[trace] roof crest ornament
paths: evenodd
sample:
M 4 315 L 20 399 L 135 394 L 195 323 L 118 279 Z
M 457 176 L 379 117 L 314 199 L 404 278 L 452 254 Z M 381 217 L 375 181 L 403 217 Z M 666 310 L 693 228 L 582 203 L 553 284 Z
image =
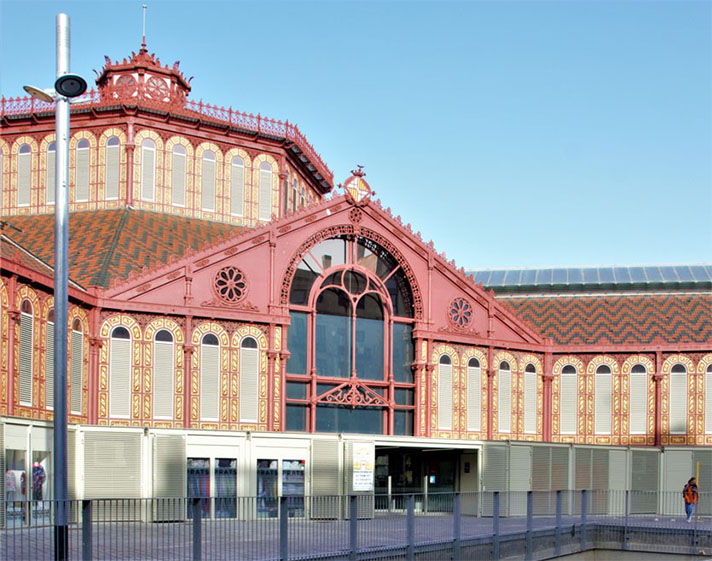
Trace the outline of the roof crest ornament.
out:
M 147 52 L 146 45 L 146 15 L 147 5 L 144 3 L 142 6 L 143 17 L 142 26 L 142 37 L 141 52 Z
M 344 191 L 348 199 L 357 205 L 363 205 L 368 204 L 372 195 L 376 194 L 371 188 L 364 178 L 366 174 L 363 170 L 363 165 L 357 165 L 357 170 L 351 170 L 351 176 L 346 180 L 344 184 L 340 186 Z

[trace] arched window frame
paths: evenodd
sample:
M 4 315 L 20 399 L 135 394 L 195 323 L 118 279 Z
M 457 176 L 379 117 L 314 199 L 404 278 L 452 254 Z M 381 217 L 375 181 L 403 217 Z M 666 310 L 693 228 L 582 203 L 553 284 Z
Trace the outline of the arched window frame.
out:
M 144 138 L 141 143 L 141 199 L 148 202 L 154 202 L 155 198 L 156 176 L 156 169 L 157 149 L 156 144 L 151 138 Z
M 613 386 L 612 371 L 609 365 L 602 364 L 597 367 L 594 376 L 594 430 L 596 435 L 610 435 L 612 432 L 612 418 Z
M 258 213 L 258 221 L 269 221 L 272 215 L 273 167 L 271 163 L 267 161 L 263 161 L 259 166 Z
M 246 175 L 245 162 L 244 158 L 238 155 L 234 155 L 231 160 L 231 171 L 230 176 L 231 180 L 230 189 L 230 207 L 231 215 L 240 217 L 244 216 L 245 190 L 245 179 Z
M 568 364 L 563 367 L 560 375 L 559 402 L 559 433 L 563 435 L 577 434 L 578 416 L 578 372 L 574 366 Z
M 19 341 L 19 405 L 31 407 L 33 402 L 34 335 L 34 310 L 32 304 L 29 300 L 25 299 L 21 301 L 20 312 Z
M 298 187 L 297 178 L 295 177 L 292 181 L 292 210 L 295 211 L 297 210 L 298 194 Z
M 107 139 L 105 147 L 105 175 L 104 179 L 105 185 L 105 194 L 106 200 L 118 200 L 119 196 L 120 173 L 121 159 L 121 149 L 120 140 L 117 136 L 113 135 Z
M 200 371 L 200 420 L 216 422 L 219 420 L 220 412 L 220 378 L 221 374 L 220 363 L 220 356 L 221 348 L 219 337 L 213 333 L 207 333 L 201 338 Z
M 629 377 L 629 431 L 631 435 L 647 434 L 647 412 L 648 390 L 648 374 L 646 368 L 641 364 L 636 364 L 632 366 Z
M 69 413 L 76 415 L 82 415 L 82 397 L 84 374 L 84 335 L 80 319 L 76 318 L 72 323 L 71 340 L 71 359 L 69 376 L 70 376 L 70 402 Z
M 677 363 L 672 366 L 669 377 L 669 433 L 672 435 L 683 435 L 687 433 L 687 415 L 688 393 L 688 372 L 686 367 L 682 363 Z
M 32 150 L 30 145 L 25 143 L 20 146 L 18 150 L 17 161 L 17 207 L 30 206 L 31 198 L 31 187 L 32 183 L 31 178 L 33 169 L 32 164 Z
M 217 169 L 217 160 L 215 152 L 209 149 L 205 149 L 202 154 L 201 175 L 201 210 L 209 212 L 215 212 L 216 206 Z
M 45 407 L 49 410 L 53 410 L 54 400 L 54 315 L 54 309 L 49 309 L 47 317 L 45 335 Z
M 506 361 L 501 361 L 499 365 L 498 374 L 498 423 L 497 425 L 499 433 L 510 433 L 512 430 L 512 378 L 511 365 Z
M 469 359 L 467 366 L 467 431 L 481 431 L 482 425 L 481 421 L 482 413 L 482 381 L 481 364 L 477 358 L 473 357 Z
M 56 169 L 56 141 L 52 141 L 47 145 L 46 158 L 46 184 L 45 196 L 46 204 L 53 205 L 55 201 L 55 191 Z
M 239 402 L 239 414 L 240 422 L 257 423 L 259 419 L 259 399 L 260 351 L 258 342 L 254 337 L 248 336 L 243 338 L 240 345 Z
M 132 388 L 131 384 L 132 356 L 132 347 L 133 341 L 130 331 L 127 327 L 120 325 L 113 328 L 110 335 L 109 402 L 109 417 L 124 419 L 130 417 Z
M 442 354 L 438 361 L 438 428 L 441 430 L 451 430 L 453 425 L 453 367 L 452 360 L 448 354 Z
M 172 333 L 166 329 L 158 329 L 154 335 L 153 340 L 153 385 L 154 389 L 153 396 L 153 418 L 170 420 L 174 418 L 174 412 L 175 360 L 175 339 Z
M 187 154 L 184 146 L 178 143 L 173 146 L 171 153 L 171 203 L 173 206 L 186 207 L 187 165 Z
M 525 434 L 536 434 L 537 430 L 537 374 L 535 366 L 530 362 L 525 366 L 524 375 L 524 397 L 523 425 Z
M 87 202 L 90 197 L 90 179 L 91 157 L 91 146 L 89 140 L 83 138 L 78 140 L 75 150 L 75 202 Z

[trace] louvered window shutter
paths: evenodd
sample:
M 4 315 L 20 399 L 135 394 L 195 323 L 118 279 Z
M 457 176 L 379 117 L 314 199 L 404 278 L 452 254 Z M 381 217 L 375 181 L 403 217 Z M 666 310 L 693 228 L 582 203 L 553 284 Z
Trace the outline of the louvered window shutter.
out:
M 669 378 L 670 390 L 670 403 L 669 408 L 670 412 L 669 421 L 669 430 L 671 434 L 686 434 L 687 392 L 687 373 L 672 373 Z
M 154 398 L 154 417 L 164 419 L 172 419 L 174 415 L 174 363 L 175 359 L 174 354 L 174 343 L 166 341 L 154 341 L 154 355 L 153 376 Z
M 116 431 L 87 431 L 84 435 L 84 498 L 137 498 L 141 496 L 141 436 L 137 433 L 127 433 Z M 133 509 L 124 504 L 124 518 L 132 515 Z
M 87 201 L 89 197 L 89 179 L 90 175 L 89 171 L 90 163 L 90 149 L 88 146 L 83 148 L 77 148 L 76 153 L 76 201 Z
M 32 159 L 30 151 L 18 154 L 18 163 L 17 196 L 17 202 L 18 206 L 28 206 L 30 202 L 31 174 L 31 163 Z
M 481 431 L 481 367 L 467 367 L 467 429 L 471 431 Z
M 511 370 L 499 370 L 499 390 L 498 403 L 499 407 L 498 416 L 498 432 L 503 433 L 511 432 Z
M 112 339 L 110 353 L 110 416 L 128 418 L 130 413 L 131 389 L 131 341 L 122 339 Z
M 537 373 L 525 372 L 524 375 L 525 380 L 524 389 L 524 432 L 531 434 L 536 433 L 537 401 Z
M 46 339 L 45 372 L 45 396 L 46 406 L 49 410 L 53 408 L 54 392 L 54 322 L 47 322 Z
M 258 219 L 263 221 L 270 220 L 271 216 L 272 196 L 272 173 L 271 166 L 263 164 L 264 167 L 260 167 L 259 180 L 259 204 Z
M 202 210 L 211 211 L 215 211 L 215 160 L 211 152 L 209 155 L 207 150 L 203 157 L 202 164 L 202 177 L 201 206 Z
M 244 181 L 245 173 L 243 159 L 236 157 L 232 159 L 231 174 L 231 193 L 230 197 L 231 211 L 231 215 L 242 216 L 244 212 Z
M 630 402 L 629 406 L 630 416 L 630 421 L 629 425 L 631 434 L 646 434 L 647 400 L 647 373 L 630 373 Z
M 19 397 L 21 405 L 32 405 L 32 381 L 33 359 L 33 316 L 25 313 L 21 313 L 20 330 L 20 378 Z
M 186 180 L 186 155 L 175 148 L 172 155 L 172 170 L 171 175 L 172 197 L 172 205 L 185 206 Z
M 201 420 L 217 421 L 219 414 L 219 378 L 220 374 L 219 365 L 220 350 L 219 346 L 203 344 L 201 350 L 201 386 L 200 390 L 201 414 Z
M 712 433 L 712 365 L 707 368 L 705 375 L 705 432 L 709 434 Z
M 72 331 L 71 346 L 72 351 L 71 358 L 70 396 L 70 411 L 74 414 L 82 414 L 82 390 L 83 378 L 82 374 L 83 368 L 83 336 L 82 332 L 76 331 Z
M 56 160 L 56 153 L 55 149 L 47 150 L 47 166 L 46 189 L 46 202 L 49 204 L 53 204 L 55 200 L 55 176 L 56 170 L 55 166 Z
M 106 147 L 106 179 L 105 177 L 106 184 L 105 186 L 107 199 L 118 199 L 119 194 L 120 146 L 116 145 Z
M 240 396 L 239 404 L 240 418 L 240 422 L 257 422 L 259 405 L 258 394 L 259 381 L 258 377 L 259 371 L 259 350 L 254 348 L 240 348 L 241 360 L 239 378 L 240 382 L 239 386 Z
M 607 373 L 597 373 L 595 376 L 595 434 L 610 434 L 611 430 L 611 411 L 612 381 L 611 374 Z
M 448 430 L 452 429 L 452 407 L 453 403 L 452 396 L 452 365 L 439 363 L 439 369 L 438 392 L 438 428 Z
M 562 374 L 560 377 L 560 404 L 559 408 L 560 412 L 560 434 L 576 434 L 577 430 L 577 420 L 578 416 L 577 409 L 578 405 L 577 386 L 577 374 Z
M 141 181 L 141 196 L 143 200 L 150 201 L 154 201 L 155 173 L 155 150 L 153 147 L 144 145 L 142 148 Z

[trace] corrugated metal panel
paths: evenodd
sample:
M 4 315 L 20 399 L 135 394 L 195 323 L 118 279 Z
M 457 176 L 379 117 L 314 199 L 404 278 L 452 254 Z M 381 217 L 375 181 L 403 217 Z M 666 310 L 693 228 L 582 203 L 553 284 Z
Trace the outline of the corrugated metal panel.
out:
M 172 419 L 174 415 L 174 364 L 175 360 L 174 349 L 174 343 L 171 341 L 154 341 L 154 354 L 153 377 L 154 399 L 154 417 L 168 419 Z
M 712 434 L 712 367 L 708 367 L 705 377 L 705 433 Z
M 612 379 L 611 374 L 601 374 L 597 373 L 595 376 L 595 430 L 596 434 L 611 434 L 611 412 L 612 390 Z
M 82 412 L 83 356 L 83 333 L 76 331 L 72 331 L 71 342 L 71 353 L 70 386 L 70 412 L 74 414 L 81 414 Z
M 54 203 L 55 198 L 56 162 L 56 150 L 47 150 L 47 166 L 46 189 L 46 200 L 48 204 Z
M 201 393 L 200 397 L 201 407 L 200 419 L 217 421 L 219 414 L 219 394 L 220 364 L 220 347 L 216 346 L 203 344 L 201 347 Z
M 240 398 L 239 402 L 240 422 L 258 422 L 259 404 L 258 396 L 259 382 L 259 350 L 255 348 L 246 348 L 244 347 L 240 349 L 240 363 L 239 384 Z
M 656 450 L 647 451 L 639 450 L 633 450 L 631 454 L 631 495 L 630 499 L 631 513 L 636 514 L 651 514 L 657 512 L 659 479 L 659 457 L 660 453 Z
M 20 404 L 32 406 L 32 383 L 33 361 L 33 316 L 22 312 L 20 322 L 20 369 L 19 376 L 20 380 L 19 393 Z
M 672 373 L 669 378 L 670 390 L 670 403 L 669 426 L 670 434 L 686 434 L 687 396 L 687 373 Z
M 575 477 L 574 488 L 577 490 L 588 489 L 592 488 L 591 474 L 592 454 L 592 450 L 589 448 L 575 448 Z
M 187 486 L 186 479 L 187 470 L 186 465 L 186 452 L 185 437 L 181 435 L 156 435 L 153 442 L 153 498 L 180 498 L 185 496 Z M 184 518 L 183 502 L 177 501 L 154 501 L 154 521 L 163 521 L 180 520 Z
M 630 404 L 629 408 L 630 422 L 630 434 L 646 434 L 647 408 L 647 374 L 643 373 L 630 374 Z
M 231 168 L 231 179 L 230 196 L 231 214 L 239 216 L 242 216 L 244 212 L 244 183 L 245 173 L 244 166 L 241 159 L 233 158 Z
M 259 176 L 259 209 L 258 220 L 270 220 L 271 216 L 272 198 L 272 171 L 270 170 L 260 169 Z
M 530 491 L 532 483 L 531 479 L 532 475 L 532 450 L 530 446 L 511 446 L 510 451 L 509 495 L 509 515 L 521 515 L 526 514 L 526 491 Z
M 131 385 L 131 341 L 122 339 L 111 339 L 110 360 L 110 417 L 128 417 L 130 413 Z
M 663 514 L 672 515 L 678 515 L 682 516 L 684 512 L 684 507 L 681 492 L 684 485 L 690 477 L 694 475 L 693 456 L 693 451 L 669 450 L 665 450 L 663 457 L 664 459 L 663 491 L 670 493 L 663 499 Z
M 171 186 L 172 190 L 171 199 L 173 205 L 185 206 L 186 184 L 186 155 L 174 151 L 172 156 Z
M 143 200 L 152 201 L 154 200 L 155 174 L 155 149 L 143 145 L 142 149 L 141 182 L 141 197 Z
M 447 430 L 452 429 L 452 365 L 439 363 L 439 373 L 438 387 L 438 428 Z
M 141 478 L 141 436 L 137 433 L 129 433 L 107 430 L 108 431 L 87 431 L 84 436 L 84 472 L 85 498 L 139 498 L 141 494 L 140 484 Z M 109 513 L 113 519 L 123 518 L 128 519 L 134 518 L 136 513 L 127 507 L 122 516 L 123 509 Z
M 47 408 L 53 408 L 54 392 L 54 322 L 48 322 L 46 332 L 46 344 L 45 367 L 45 389 L 46 393 L 45 398 Z
M 482 397 L 481 388 L 481 369 L 478 367 L 471 367 L 467 366 L 467 430 L 472 431 L 477 431 L 481 430 L 481 401 Z
M 507 433 L 511 431 L 511 371 L 507 370 L 499 370 L 498 409 L 498 432 L 503 433 Z
M 577 374 L 562 374 L 560 378 L 560 434 L 575 434 L 577 431 L 577 421 L 578 417 L 577 408 L 578 404 L 577 391 Z
M 90 151 L 89 146 L 85 148 L 77 148 L 76 153 L 76 186 L 75 184 L 76 201 L 87 201 L 89 198 L 89 181 L 90 175 L 89 171 L 90 165 Z
M 18 154 L 17 199 L 17 204 L 20 206 L 28 206 L 30 202 L 31 174 L 31 152 Z
M 712 486 L 712 450 L 708 449 L 696 449 L 693 453 L 693 474 L 697 474 L 697 468 L 699 463 L 699 474 L 698 485 L 701 492 L 708 493 Z M 698 504 L 698 514 L 707 516 L 712 514 L 712 505 L 707 495 L 702 496 Z
M 338 496 L 340 492 L 339 479 L 340 472 L 339 457 L 340 443 L 336 440 L 313 440 L 311 450 L 311 491 L 313 496 L 311 506 L 311 517 L 319 519 L 334 519 L 339 517 L 340 505 Z
M 202 163 L 202 175 L 201 206 L 202 210 L 215 211 L 215 188 L 216 178 L 215 167 L 216 165 L 215 160 L 204 157 Z
M 532 450 L 532 458 L 531 489 L 537 491 L 547 491 L 551 489 L 551 481 L 552 477 L 551 468 L 551 448 L 547 446 L 535 446 Z
M 623 449 L 613 449 L 609 451 L 608 476 L 608 489 L 610 490 L 608 504 L 608 513 L 613 514 L 625 514 L 625 491 L 627 488 L 627 476 L 628 472 L 627 459 L 627 451 Z
M 117 199 L 119 195 L 120 163 L 120 148 L 117 144 L 116 146 L 106 146 L 106 160 L 105 181 L 106 195 L 107 199 Z
M 524 377 L 524 432 L 531 434 L 536 433 L 537 409 L 537 374 L 525 372 Z

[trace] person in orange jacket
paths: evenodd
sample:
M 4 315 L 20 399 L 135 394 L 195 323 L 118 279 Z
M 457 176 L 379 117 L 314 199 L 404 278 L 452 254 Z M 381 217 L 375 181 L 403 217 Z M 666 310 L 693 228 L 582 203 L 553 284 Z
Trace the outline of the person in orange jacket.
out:
M 695 477 L 691 477 L 684 487 L 682 492 L 685 505 L 685 511 L 688 523 L 691 523 L 692 514 L 694 507 L 698 500 L 699 495 L 697 483 Z

